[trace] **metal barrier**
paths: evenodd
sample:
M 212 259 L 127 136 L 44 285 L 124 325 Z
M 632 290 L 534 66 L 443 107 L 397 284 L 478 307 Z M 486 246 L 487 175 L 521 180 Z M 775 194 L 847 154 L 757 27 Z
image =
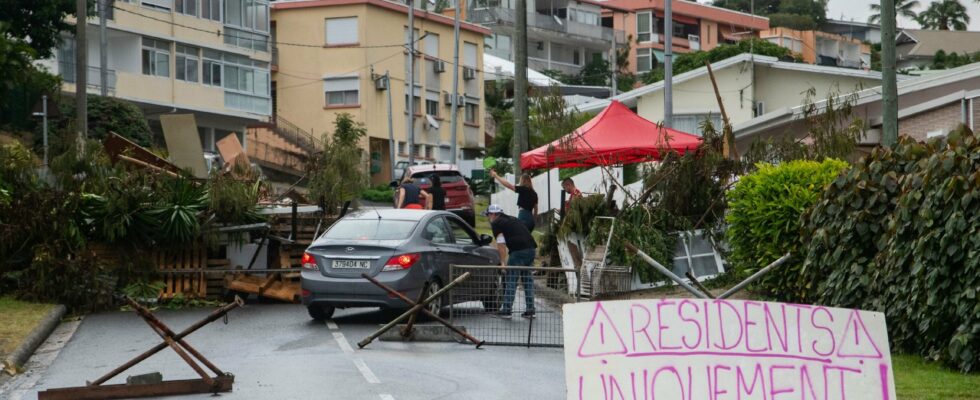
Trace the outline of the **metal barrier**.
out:
M 577 273 L 570 269 L 510 266 L 506 267 L 488 266 L 450 265 L 451 280 L 469 272 L 470 277 L 449 292 L 450 314 L 449 320 L 452 324 L 464 326 L 468 332 L 484 341 L 489 345 L 504 345 L 550 347 L 563 347 L 562 316 L 562 304 L 576 302 L 576 296 L 568 295 L 566 273 Z M 501 311 L 505 306 L 505 283 L 509 273 L 516 281 L 512 295 L 512 305 L 509 313 L 502 315 Z M 528 315 L 528 292 L 524 289 L 522 281 L 532 281 L 533 315 Z

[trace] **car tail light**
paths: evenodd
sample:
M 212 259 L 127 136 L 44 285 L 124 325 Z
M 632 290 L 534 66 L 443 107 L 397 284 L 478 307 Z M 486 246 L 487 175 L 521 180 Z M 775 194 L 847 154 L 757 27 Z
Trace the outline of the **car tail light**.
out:
M 382 271 L 391 271 L 404 270 L 409 268 L 417 262 L 420 258 L 420 254 L 416 253 L 409 253 L 407 254 L 397 255 L 390 258 L 385 264 Z
M 318 271 L 319 269 L 315 259 L 311 254 L 304 252 L 304 253 L 301 259 L 301 263 L 302 269 L 310 271 Z

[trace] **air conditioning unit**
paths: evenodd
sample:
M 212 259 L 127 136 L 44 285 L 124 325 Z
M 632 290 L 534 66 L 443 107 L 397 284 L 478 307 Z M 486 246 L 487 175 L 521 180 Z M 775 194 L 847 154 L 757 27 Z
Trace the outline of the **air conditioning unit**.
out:
M 433 66 L 434 72 L 438 73 L 442 73 L 445 72 L 445 64 L 444 62 L 440 60 L 435 60 Z
M 447 107 L 452 105 L 452 94 L 448 93 L 444 93 L 444 103 Z M 462 94 L 457 96 L 456 106 L 459 107 L 463 107 L 465 102 L 465 98 Z
M 472 68 L 467 67 L 463 67 L 463 79 L 466 80 L 472 80 L 476 78 L 476 70 Z
M 389 88 L 389 79 L 385 76 L 381 76 L 374 80 L 376 90 L 388 90 Z
M 693 50 L 700 50 L 700 36 L 698 35 L 688 35 L 689 48 Z

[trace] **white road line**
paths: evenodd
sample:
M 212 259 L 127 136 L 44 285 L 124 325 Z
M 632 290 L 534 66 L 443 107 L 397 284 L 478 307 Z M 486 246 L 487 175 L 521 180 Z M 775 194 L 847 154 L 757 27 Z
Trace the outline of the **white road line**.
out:
M 395 400 L 395 399 L 392 395 L 388 394 L 380 394 L 380 396 L 381 400 Z
M 332 320 L 327 320 L 326 322 L 326 326 L 331 330 L 338 330 L 339 328 L 339 326 Z
M 333 332 L 333 335 L 339 346 L 345 353 L 349 354 L 353 354 L 353 350 L 351 346 L 346 339 L 342 332 Z
M 378 384 L 381 382 L 377 377 L 368 367 L 362 359 L 358 358 L 353 359 L 353 360 L 358 369 L 367 381 L 369 383 L 374 384 Z

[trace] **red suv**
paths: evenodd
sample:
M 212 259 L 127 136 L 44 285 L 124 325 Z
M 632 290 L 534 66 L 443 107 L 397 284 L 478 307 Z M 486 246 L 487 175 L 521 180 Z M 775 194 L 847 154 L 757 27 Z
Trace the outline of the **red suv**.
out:
M 397 187 L 404 180 L 405 176 L 410 175 L 421 189 L 428 190 L 431 186 L 431 176 L 439 176 L 443 188 L 446 192 L 445 206 L 446 210 L 456 214 L 471 226 L 475 226 L 474 196 L 469 186 L 456 165 L 448 164 L 432 164 L 430 165 L 414 165 L 405 169 L 402 177 L 398 180 L 391 183 L 391 187 Z M 397 201 L 397 190 L 393 201 Z

